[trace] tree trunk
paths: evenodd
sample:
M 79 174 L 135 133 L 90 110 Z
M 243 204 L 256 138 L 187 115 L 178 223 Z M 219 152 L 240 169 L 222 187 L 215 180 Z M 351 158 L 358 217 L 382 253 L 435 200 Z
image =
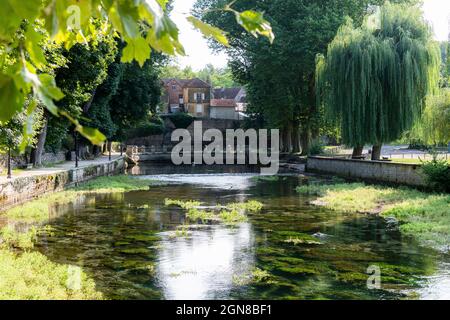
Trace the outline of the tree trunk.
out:
M 293 122 L 292 137 L 292 144 L 293 144 L 292 148 L 292 152 L 294 153 L 298 153 L 301 151 L 300 134 L 300 127 L 298 122 L 296 121 Z
M 375 161 L 378 160 L 380 160 L 381 156 L 381 152 L 382 146 L 381 144 L 379 145 L 374 145 L 372 149 L 372 157 L 371 159 Z
M 48 124 L 48 119 L 45 115 L 43 122 L 44 120 L 44 124 L 38 136 L 38 141 L 36 146 L 37 147 L 32 150 L 30 157 L 30 162 L 33 163 L 33 166 L 36 167 L 42 166 L 42 155 L 43 153 L 46 140 Z
M 310 147 L 311 138 L 310 129 L 308 128 L 306 128 L 301 131 L 300 136 L 301 151 L 301 155 L 304 156 L 308 155 L 308 154 Z
M 354 146 L 352 157 L 353 158 L 361 157 L 363 152 L 364 146 L 356 146 L 355 148 Z
M 287 153 L 291 153 L 292 151 L 292 127 L 290 123 L 283 128 L 282 133 L 282 145 L 281 152 Z

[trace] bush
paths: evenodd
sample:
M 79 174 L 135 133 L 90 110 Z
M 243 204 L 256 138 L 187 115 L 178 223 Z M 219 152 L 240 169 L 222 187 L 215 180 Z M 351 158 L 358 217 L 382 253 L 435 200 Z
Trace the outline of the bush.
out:
M 424 143 L 423 141 L 415 139 L 412 139 L 409 144 L 408 149 L 415 150 L 419 150 L 426 151 L 430 150 L 429 146 Z
M 191 124 L 194 120 L 194 117 L 189 114 L 185 113 L 176 113 L 168 116 L 168 117 L 172 122 L 177 129 L 187 129 Z
M 164 133 L 164 126 L 160 124 L 150 123 L 147 123 L 140 125 L 133 129 L 129 130 L 127 134 L 128 138 L 135 138 L 146 137 L 154 135 L 159 135 Z
M 309 149 L 308 154 L 312 156 L 317 155 L 323 154 L 324 152 L 324 145 L 320 140 L 316 140 L 312 142 Z
M 425 175 L 427 183 L 429 187 L 436 191 L 450 193 L 450 165 L 444 160 L 440 160 L 436 158 L 431 161 L 432 162 L 427 162 L 422 165 L 422 170 Z

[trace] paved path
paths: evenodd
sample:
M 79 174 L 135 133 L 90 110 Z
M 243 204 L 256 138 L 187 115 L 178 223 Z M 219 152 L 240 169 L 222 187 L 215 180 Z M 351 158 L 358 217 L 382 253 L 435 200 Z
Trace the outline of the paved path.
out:
M 11 180 L 6 178 L 7 171 L 5 168 L 1 173 L 0 180 L 0 184 L 6 182 L 22 177 L 37 176 L 47 174 L 58 173 L 70 170 L 75 168 L 75 161 L 66 161 L 66 162 L 49 167 L 44 167 L 40 168 L 32 169 L 21 170 L 13 172 Z M 93 160 L 79 160 L 79 168 L 87 167 L 93 165 L 109 162 L 109 156 L 102 156 Z M 111 158 L 113 162 L 113 160 L 120 158 L 120 154 L 113 154 Z
M 387 157 L 391 158 L 418 159 L 418 158 L 425 159 L 433 159 L 429 152 L 420 150 L 408 149 L 408 145 L 383 145 L 381 155 Z M 444 149 L 440 153 L 439 158 L 446 158 L 450 159 L 450 153 L 446 154 Z M 343 149 L 339 152 L 345 154 L 351 154 L 353 149 Z M 363 151 L 363 154 L 368 154 L 371 147 L 366 146 Z

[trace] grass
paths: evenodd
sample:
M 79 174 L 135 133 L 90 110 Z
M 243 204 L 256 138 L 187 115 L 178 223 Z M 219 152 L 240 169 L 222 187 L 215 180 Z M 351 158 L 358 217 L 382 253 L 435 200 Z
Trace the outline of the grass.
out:
M 110 193 L 117 192 L 124 192 L 144 190 L 149 190 L 149 185 L 153 182 L 150 180 L 140 179 L 125 175 L 119 175 L 121 176 L 100 177 L 96 179 L 89 181 L 74 189 L 75 191 L 80 192 Z
M 50 204 L 54 206 L 67 204 L 75 201 L 80 196 L 87 193 L 116 193 L 132 191 L 145 190 L 149 188 L 151 181 L 147 180 L 138 179 L 128 176 L 112 176 L 110 177 L 101 177 L 82 184 L 81 186 L 64 191 L 48 195 L 38 199 L 13 208 L 5 212 L 5 215 L 10 219 L 22 221 L 30 223 L 41 223 L 49 220 L 51 213 L 51 208 Z
M 329 209 L 351 213 L 378 213 L 386 217 L 395 217 L 400 223 L 400 230 L 403 234 L 416 238 L 422 243 L 433 247 L 440 248 L 450 243 L 450 195 L 425 193 L 417 190 L 403 187 L 395 188 L 367 185 L 359 183 L 323 185 L 314 184 L 298 187 L 297 191 L 302 194 L 315 195 L 319 198 L 311 203 L 322 206 Z
M 415 164 L 420 165 L 424 163 L 422 162 L 429 162 L 430 160 L 429 158 L 425 160 L 421 159 L 401 158 L 392 158 L 391 161 L 393 163 L 400 163 L 411 164 Z M 448 159 L 447 162 L 448 163 L 450 164 L 450 159 Z
M 51 217 L 52 207 L 71 203 L 84 194 L 89 193 L 105 193 L 124 192 L 136 190 L 145 190 L 149 188 L 150 181 L 137 179 L 127 176 L 116 176 L 112 177 L 102 177 L 88 182 L 78 187 L 52 194 L 11 209 L 5 212 L 8 219 L 18 222 L 25 222 L 31 225 L 26 232 L 19 232 L 11 224 L 0 230 L 0 299 L 65 299 L 103 299 L 102 294 L 95 289 L 95 282 L 84 273 L 80 268 L 68 265 L 54 263 L 38 252 L 32 252 L 36 238 L 39 234 L 44 233 L 51 235 L 52 231 L 49 226 L 43 226 Z
M 67 265 L 56 264 L 40 253 L 34 252 L 15 253 L 8 250 L 0 249 L 0 268 L 1 272 L 0 281 L 0 300 L 71 300 L 84 300 L 103 299 L 102 294 L 95 289 L 95 283 L 86 274 L 76 267 Z

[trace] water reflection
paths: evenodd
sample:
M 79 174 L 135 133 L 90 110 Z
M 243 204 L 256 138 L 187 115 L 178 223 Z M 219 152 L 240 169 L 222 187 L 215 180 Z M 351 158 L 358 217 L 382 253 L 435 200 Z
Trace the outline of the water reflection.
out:
M 189 238 L 182 238 L 171 241 L 167 233 L 162 234 L 163 239 L 158 254 L 157 278 L 166 299 L 224 299 L 228 298 L 233 287 L 233 277 L 249 273 L 254 265 L 254 255 L 251 249 L 253 245 L 253 238 L 250 224 L 246 223 L 241 225 L 236 229 L 228 229 L 217 226 L 202 230 L 193 231 Z
M 245 190 L 254 185 L 255 181 L 250 179 L 257 176 L 254 174 L 243 174 L 235 175 L 225 174 L 221 175 L 213 174 L 206 174 L 204 175 L 148 175 L 142 176 L 142 178 L 149 179 L 168 184 L 190 184 L 205 188 L 230 189 L 241 190 Z

